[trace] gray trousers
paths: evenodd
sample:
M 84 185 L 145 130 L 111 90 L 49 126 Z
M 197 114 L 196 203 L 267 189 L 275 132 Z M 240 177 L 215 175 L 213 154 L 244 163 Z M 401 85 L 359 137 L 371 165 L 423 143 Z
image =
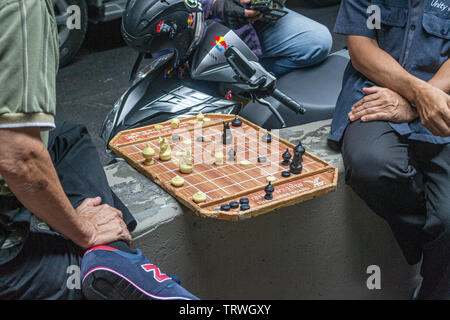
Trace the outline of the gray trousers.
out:
M 376 122 L 364 123 L 357 121 L 348 126 L 343 138 L 342 151 L 344 160 L 346 183 L 367 203 L 370 208 L 388 222 L 409 264 L 416 264 L 422 259 L 422 269 L 423 283 L 419 298 L 426 299 L 450 299 L 450 145 L 437 145 L 410 140 L 406 137 L 398 135 L 387 122 Z

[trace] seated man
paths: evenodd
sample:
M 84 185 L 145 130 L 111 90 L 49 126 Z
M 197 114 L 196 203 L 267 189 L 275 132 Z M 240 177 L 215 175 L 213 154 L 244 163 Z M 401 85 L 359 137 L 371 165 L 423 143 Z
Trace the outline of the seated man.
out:
M 329 139 L 342 144 L 346 181 L 366 202 L 376 213 L 387 220 L 409 264 L 416 264 L 422 259 L 421 273 L 423 281 L 417 298 L 424 299 L 450 299 L 450 95 L 450 40 L 450 10 L 445 10 L 430 0 L 393 1 L 343 0 L 334 32 L 346 35 L 351 59 L 344 76 L 343 88 L 337 104 Z M 450 0 L 442 0 L 446 8 L 450 7 Z M 377 25 L 377 13 L 381 13 L 381 24 Z
M 273 72 L 276 76 L 280 76 L 293 69 L 307 67 L 321 62 L 327 58 L 332 46 L 332 38 L 328 28 L 312 20 L 289 9 L 284 9 L 290 13 L 275 22 L 261 22 L 261 13 L 255 10 L 245 9 L 244 5 L 248 7 L 250 0 L 201 0 L 205 18 L 215 18 L 228 27 L 232 29 L 240 36 L 259 58 L 263 66 L 269 71 Z
M 47 134 L 48 130 L 55 128 L 54 119 L 56 101 L 55 81 L 58 64 L 58 35 L 52 10 L 53 6 L 51 0 L 0 0 L 0 81 L 2 85 L 0 98 L 0 299 L 80 299 L 85 298 L 106 299 L 197 299 L 169 276 L 162 273 L 138 251 L 134 252 L 128 247 L 131 240 L 130 232 L 137 224 L 127 209 L 109 187 L 95 148 L 85 128 L 64 123 L 56 125 L 56 129 Z

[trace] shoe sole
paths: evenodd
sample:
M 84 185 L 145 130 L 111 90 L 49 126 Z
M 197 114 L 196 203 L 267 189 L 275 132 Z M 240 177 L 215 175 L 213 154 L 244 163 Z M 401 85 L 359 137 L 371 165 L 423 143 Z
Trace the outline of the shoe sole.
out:
M 128 281 L 115 273 L 105 270 L 98 270 L 92 272 L 84 278 L 82 289 L 83 293 L 88 300 L 152 300 L 151 297 L 141 291 Z

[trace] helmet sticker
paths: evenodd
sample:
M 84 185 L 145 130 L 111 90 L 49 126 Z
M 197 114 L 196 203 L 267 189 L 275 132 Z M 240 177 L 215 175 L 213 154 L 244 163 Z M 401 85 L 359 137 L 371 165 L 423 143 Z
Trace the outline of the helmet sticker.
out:
M 197 0 L 185 0 L 185 4 L 190 8 L 197 8 L 199 5 L 199 1 Z

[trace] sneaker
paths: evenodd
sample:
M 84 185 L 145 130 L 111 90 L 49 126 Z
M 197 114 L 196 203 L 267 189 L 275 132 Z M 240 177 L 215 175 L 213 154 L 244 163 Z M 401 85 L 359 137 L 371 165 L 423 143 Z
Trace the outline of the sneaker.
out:
M 136 250 L 135 254 L 129 253 L 107 246 L 98 246 L 89 250 L 85 253 L 81 263 L 82 281 L 82 289 L 83 293 L 87 299 L 100 300 L 198 300 L 198 298 L 179 285 L 173 278 L 168 275 L 163 273 L 143 255 L 139 249 Z

